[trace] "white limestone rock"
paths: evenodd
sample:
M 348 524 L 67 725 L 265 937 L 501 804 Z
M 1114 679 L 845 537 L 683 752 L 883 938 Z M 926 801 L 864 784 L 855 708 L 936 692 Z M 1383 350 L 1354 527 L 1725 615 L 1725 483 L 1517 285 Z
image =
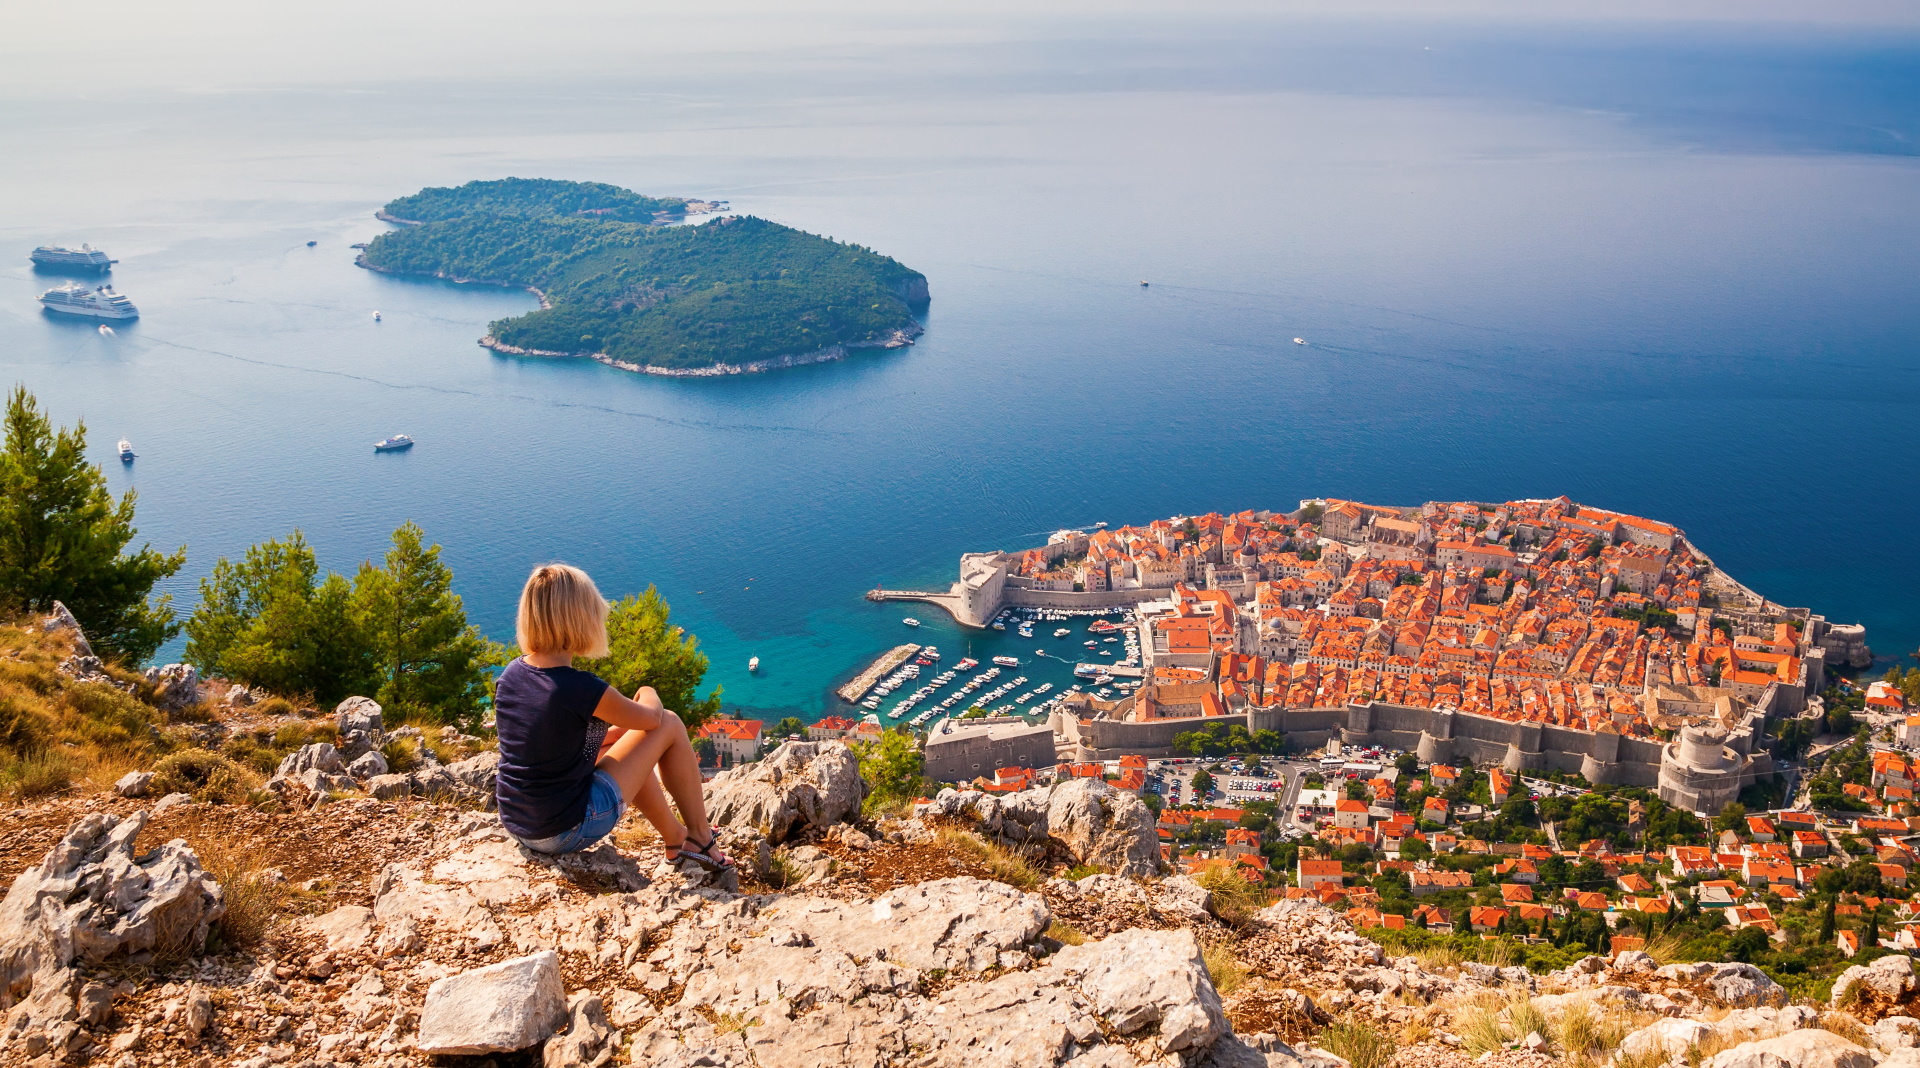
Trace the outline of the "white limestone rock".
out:
M 568 1018 L 558 954 L 550 949 L 437 980 L 429 987 L 420 1016 L 416 1047 L 424 1053 L 473 1055 L 516 1051 L 534 1046 L 550 1037 Z
M 1117 875 L 1141 878 L 1160 874 L 1161 860 L 1156 818 L 1139 798 L 1096 779 L 1078 778 L 1054 786 L 1047 802 L 1047 836 L 1064 846 L 1079 863 L 1097 866 Z
M 1176 1051 L 1205 1047 L 1228 1030 L 1223 1008 L 1207 971 L 1198 940 L 1190 930 L 1153 931 L 1132 928 L 1096 942 L 1066 947 L 1056 957 L 1053 966 L 1073 976 L 1093 1007 L 1119 1034 L 1130 1035 L 1150 1026 L 1157 1026 L 1161 1049 Z
M 1786 998 L 1786 991 L 1752 964 L 1737 962 L 1723 962 L 1712 965 L 1712 972 L 1706 980 L 1706 985 L 1718 999 L 1730 1006 L 1741 1007 L 1784 1005 Z
M 174 663 L 163 666 L 148 667 L 143 673 L 145 680 L 156 689 L 152 700 L 154 706 L 165 712 L 174 712 L 201 702 L 201 695 L 199 677 L 196 669 L 190 664 Z
M 601 997 L 588 993 L 580 993 L 572 996 L 567 1005 L 568 1026 L 564 1032 L 549 1039 L 542 1052 L 543 1068 L 600 1068 L 610 1062 L 620 1038 L 609 1026 Z
M 1892 955 L 1877 959 L 1867 966 L 1849 966 L 1833 984 L 1830 1003 L 1834 1007 L 1841 1007 L 1857 999 L 1863 991 L 1891 1000 L 1899 1000 L 1914 989 L 1916 981 L 1911 959 L 1904 955 Z
M 1749 1042 L 1721 1052 L 1706 1061 L 1702 1068 L 1875 1068 L 1876 1059 L 1869 1051 L 1831 1032 L 1814 1027 L 1792 1031 L 1773 1038 Z
M 377 736 L 381 735 L 383 727 L 381 706 L 371 698 L 360 696 L 350 696 L 339 703 L 335 708 L 336 727 L 341 737 L 357 731 Z
M 774 844 L 784 843 L 810 829 L 823 829 L 855 818 L 868 791 L 852 750 L 839 741 L 783 743 L 763 759 L 721 772 L 704 787 L 710 821 L 716 825 L 748 824 L 758 829 Z
M 153 807 L 152 814 L 157 816 L 173 809 L 194 803 L 190 794 L 179 792 L 164 795 Z
M 366 781 L 389 773 L 388 763 L 378 750 L 371 750 L 360 755 L 347 765 L 346 773 L 357 780 Z
M 778 899 L 764 910 L 763 918 L 803 934 L 813 946 L 830 945 L 854 957 L 885 960 L 914 970 L 982 971 L 997 964 L 1001 951 L 1026 949 L 1045 929 L 1050 919 L 1042 899 L 1001 883 L 971 878 L 953 878 L 897 887 L 869 902 L 841 902 L 808 897 Z
M 73 1020 L 77 1013 L 73 996 L 77 967 L 119 955 L 159 949 L 196 952 L 203 947 L 212 924 L 224 914 L 221 887 L 202 870 L 196 854 L 179 839 L 139 856 L 133 846 L 148 817 L 143 811 L 125 819 L 99 812 L 78 820 L 37 866 L 20 873 L 0 907 L 0 990 L 25 997 L 12 1007 L 0 1029 L 0 1047 L 18 1036 Z
M 126 798 L 143 798 L 149 795 L 151 783 L 155 776 L 153 772 L 134 771 L 128 773 L 115 782 L 111 790 L 115 795 Z
M 41 622 L 41 632 L 48 634 L 65 634 L 72 643 L 72 651 L 75 656 L 92 657 L 94 653 L 79 623 L 64 604 L 56 600 L 48 616 L 44 617 Z
M 1689 1048 L 1703 1043 L 1714 1034 L 1715 1027 L 1697 1020 L 1676 1018 L 1665 1018 L 1630 1033 L 1622 1041 L 1620 1049 L 1624 1056 L 1631 1059 L 1644 1059 L 1657 1051 L 1670 1061 L 1684 1058 Z
M 321 938 L 329 952 L 349 952 L 361 949 L 373 939 L 375 927 L 374 913 L 371 909 L 356 905 L 343 905 L 323 915 L 305 921 L 305 926 L 309 932 Z

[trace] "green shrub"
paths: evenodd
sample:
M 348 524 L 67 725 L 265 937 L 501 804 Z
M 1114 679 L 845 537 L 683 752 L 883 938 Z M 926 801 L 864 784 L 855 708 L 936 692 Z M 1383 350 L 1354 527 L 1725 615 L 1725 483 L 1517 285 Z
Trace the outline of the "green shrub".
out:
M 0 793 L 24 799 L 48 796 L 63 792 L 69 788 L 79 769 L 71 758 L 58 749 L 41 749 L 10 757 L 0 750 Z
M 203 749 L 191 749 L 168 755 L 156 765 L 152 789 L 156 794 L 187 793 L 197 801 L 213 803 L 245 804 L 258 779 L 244 766 L 219 754 Z

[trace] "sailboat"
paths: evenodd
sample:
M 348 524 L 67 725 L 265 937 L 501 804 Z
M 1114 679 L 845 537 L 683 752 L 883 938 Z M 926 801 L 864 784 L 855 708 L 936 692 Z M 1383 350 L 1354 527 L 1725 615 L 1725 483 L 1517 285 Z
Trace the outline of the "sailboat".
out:
M 749 659 L 748 669 L 750 673 L 757 672 L 760 664 L 760 660 L 756 655 Z

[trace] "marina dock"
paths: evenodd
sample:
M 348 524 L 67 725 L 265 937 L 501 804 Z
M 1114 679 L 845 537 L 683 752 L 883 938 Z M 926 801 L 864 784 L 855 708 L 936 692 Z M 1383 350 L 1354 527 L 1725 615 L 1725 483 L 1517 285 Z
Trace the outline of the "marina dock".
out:
M 919 652 L 921 646 L 914 644 L 905 644 L 893 648 L 876 659 L 871 665 L 852 680 L 836 690 L 837 695 L 849 703 L 856 703 L 881 679 Z

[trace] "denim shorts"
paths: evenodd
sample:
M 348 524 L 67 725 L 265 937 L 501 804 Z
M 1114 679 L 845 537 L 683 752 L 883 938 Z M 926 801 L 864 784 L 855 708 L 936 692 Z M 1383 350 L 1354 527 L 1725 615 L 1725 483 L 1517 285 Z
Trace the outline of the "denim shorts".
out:
M 611 832 L 625 811 L 626 803 L 617 783 L 607 771 L 595 769 L 586 811 L 581 822 L 572 829 L 546 839 L 520 841 L 529 849 L 546 854 L 564 854 L 587 848 Z

